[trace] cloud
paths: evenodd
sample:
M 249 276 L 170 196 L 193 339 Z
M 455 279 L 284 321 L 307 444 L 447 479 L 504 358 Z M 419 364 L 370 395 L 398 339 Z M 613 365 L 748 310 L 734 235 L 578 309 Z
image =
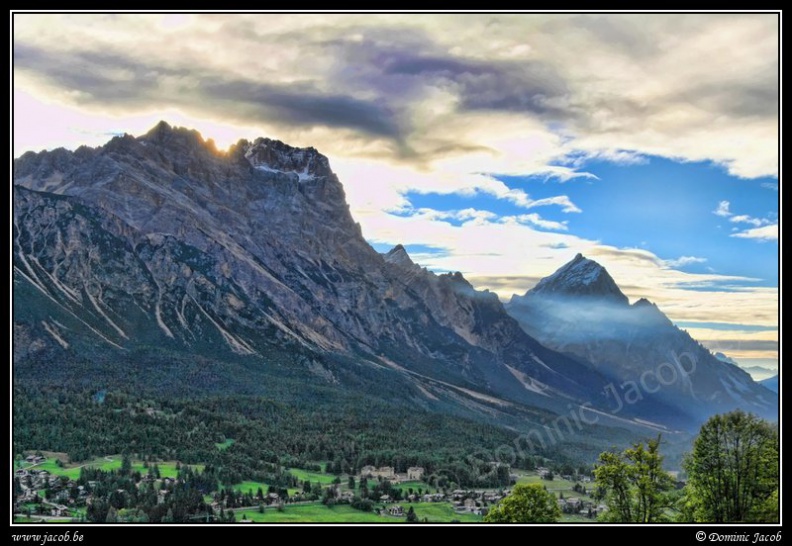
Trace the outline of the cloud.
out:
M 569 229 L 565 222 L 559 222 L 542 219 L 538 214 L 533 213 L 514 216 L 509 216 L 501 218 L 501 223 L 509 223 L 513 222 L 535 226 L 535 227 L 547 230 L 554 230 L 565 231 Z
M 322 91 L 311 82 L 271 83 L 236 78 L 221 71 L 183 66 L 169 66 L 164 62 L 155 62 L 121 53 L 85 51 L 54 52 L 22 44 L 14 47 L 14 68 L 23 73 L 29 73 L 51 85 L 70 90 L 81 90 L 72 97 L 78 103 L 124 108 L 144 109 L 156 103 L 192 108 L 202 105 L 204 111 L 240 120 L 312 127 L 349 128 L 369 135 L 399 139 L 402 132 L 394 113 L 385 105 L 340 94 Z
M 771 221 L 768 219 L 764 219 L 754 218 L 747 215 L 738 215 L 730 217 L 729 221 L 735 223 L 747 223 L 753 225 L 757 227 L 769 224 Z
M 441 211 L 429 208 L 421 208 L 417 209 L 408 208 L 398 211 L 398 216 L 415 220 L 434 221 L 453 221 L 460 222 L 464 226 L 470 226 L 474 225 L 481 226 L 496 223 L 507 225 L 528 225 L 545 230 L 567 231 L 568 227 L 565 222 L 559 222 L 542 219 L 538 213 L 501 216 L 490 211 L 469 208 L 460 210 Z
M 774 14 L 674 14 L 386 15 L 328 14 L 294 17 L 275 14 L 191 15 L 174 22 L 172 16 L 119 14 L 109 16 L 16 14 L 14 30 L 15 85 L 79 108 L 100 108 L 116 116 L 178 107 L 186 115 L 270 131 L 277 136 L 307 138 L 322 150 L 374 154 L 389 162 L 410 160 L 423 167 L 441 156 L 464 157 L 467 150 L 490 150 L 494 173 L 509 172 L 515 158 L 503 136 L 516 142 L 517 134 L 533 133 L 532 149 L 542 148 L 540 155 L 522 158 L 522 174 L 541 174 L 567 156 L 611 158 L 614 162 L 654 155 L 690 161 L 710 160 L 743 177 L 777 174 L 778 76 L 778 20 Z M 492 130 L 508 117 L 522 132 Z M 349 130 L 342 139 L 320 128 Z
M 690 256 L 682 256 L 672 260 L 665 260 L 665 264 L 671 267 L 680 267 L 692 264 L 708 262 L 706 258 Z
M 730 234 L 730 237 L 753 239 L 763 242 L 770 241 L 778 241 L 778 224 L 774 224 L 772 225 L 768 225 L 756 228 L 752 228 L 742 232 Z
M 370 135 L 387 137 L 396 139 L 400 138 L 401 130 L 393 112 L 387 107 L 373 101 L 361 100 L 349 96 L 322 92 L 309 84 L 277 85 L 241 80 L 215 83 L 211 77 L 200 83 L 200 95 L 204 98 L 226 106 L 223 110 L 229 109 L 247 112 L 256 119 L 311 127 L 316 126 L 349 128 L 358 130 Z
M 729 218 L 729 221 L 733 223 L 746 223 L 756 227 L 740 232 L 738 228 L 732 228 L 733 233 L 729 237 L 753 239 L 763 242 L 774 240 L 778 240 L 778 224 L 767 218 L 755 218 L 748 215 L 737 215 L 730 211 L 730 205 L 729 201 L 721 201 L 716 209 L 713 213 L 718 216 Z
M 778 191 L 779 187 L 778 183 L 774 183 L 766 182 L 760 184 L 761 187 L 773 191 Z
M 713 212 L 715 215 L 723 217 L 729 217 L 733 214 L 730 210 L 730 201 L 720 201 L 717 207 Z

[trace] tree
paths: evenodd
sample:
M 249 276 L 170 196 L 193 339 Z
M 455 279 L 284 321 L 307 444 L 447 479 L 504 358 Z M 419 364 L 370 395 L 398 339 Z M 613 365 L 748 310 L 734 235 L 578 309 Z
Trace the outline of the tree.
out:
M 505 498 L 496 506 L 491 509 L 484 518 L 484 522 L 495 523 L 523 523 L 534 522 L 545 523 L 558 521 L 562 515 L 554 496 L 538 484 L 517 484 L 510 495 Z
M 122 457 L 122 463 L 120 471 L 121 475 L 127 476 L 131 473 L 132 469 L 132 464 L 131 459 L 128 453 L 124 453 Z
M 407 511 L 406 521 L 410 523 L 414 523 L 418 521 L 418 517 L 415 513 L 413 506 L 410 506 L 408 512 Z
M 686 488 L 686 505 L 682 515 L 689 521 L 722 523 L 727 522 L 757 522 L 778 521 L 779 459 L 779 442 L 777 433 L 770 424 L 753 415 L 738 410 L 729 413 L 712 417 L 702 426 L 692 451 L 683 464 L 689 478 Z
M 673 481 L 669 474 L 662 469 L 663 457 L 659 454 L 660 436 L 656 439 L 648 441 L 645 448 L 643 443 L 638 443 L 620 453 L 605 452 L 601 454 L 595 472 L 596 484 L 604 493 L 608 509 L 601 517 L 609 521 L 640 523 L 652 523 L 666 520 L 665 510 L 672 504 L 667 493 L 672 489 Z

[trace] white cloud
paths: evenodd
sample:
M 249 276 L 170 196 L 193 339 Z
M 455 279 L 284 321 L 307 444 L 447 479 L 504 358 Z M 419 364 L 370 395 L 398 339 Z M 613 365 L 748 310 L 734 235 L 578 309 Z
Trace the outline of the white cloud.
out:
M 763 242 L 774 240 L 778 240 L 778 224 L 767 218 L 757 218 L 742 214 L 738 215 L 730 211 L 730 205 L 729 201 L 721 201 L 713 212 L 716 216 L 727 217 L 731 223 L 746 223 L 756 227 L 741 232 L 736 226 L 731 229 L 732 233 L 730 237 L 753 239 Z
M 752 228 L 742 232 L 731 234 L 731 237 L 751 239 L 755 239 L 761 241 L 761 242 L 778 240 L 778 224 L 774 224 L 772 225 L 767 225 L 762 227 Z
M 730 201 L 720 201 L 717 207 L 713 212 L 715 215 L 723 217 L 729 217 L 733 214 L 730 210 Z
M 566 231 L 568 227 L 565 222 L 559 222 L 542 219 L 538 214 L 533 213 L 514 216 L 509 216 L 501 218 L 501 223 L 508 223 L 515 222 L 534 226 L 542 229 Z
M 763 219 L 751 217 L 747 215 L 739 215 L 733 216 L 728 221 L 735 223 L 747 223 L 758 227 L 769 224 L 771 221 L 768 219 Z
M 687 265 L 698 263 L 703 263 L 708 262 L 706 258 L 690 256 L 682 256 L 678 258 L 671 260 L 665 260 L 665 264 L 671 267 L 681 267 Z

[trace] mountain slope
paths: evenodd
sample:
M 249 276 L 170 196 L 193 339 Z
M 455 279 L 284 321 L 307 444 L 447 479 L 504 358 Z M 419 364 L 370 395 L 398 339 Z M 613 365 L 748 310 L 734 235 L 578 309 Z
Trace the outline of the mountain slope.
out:
M 758 383 L 771 391 L 775 393 L 779 393 L 779 379 L 778 375 L 765 379 Z
M 437 275 L 417 267 L 400 246 L 382 257 L 365 241 L 346 204 L 343 188 L 326 158 L 311 148 L 295 148 L 271 139 L 239 142 L 227 152 L 219 152 L 196 132 L 161 123 L 143 137 L 118 136 L 102 147 L 25 154 L 14 162 L 14 190 L 15 374 L 40 373 L 39 361 L 90 361 L 94 373 L 111 373 L 114 360 L 136 365 L 130 355 L 144 353 L 147 361 L 204 357 L 221 366 L 239 365 L 271 375 L 280 365 L 306 377 L 344 390 L 387 384 L 423 406 L 486 415 L 545 415 L 534 408 L 562 412 L 583 403 L 605 409 L 607 378 L 587 363 L 546 348 L 522 330 L 492 293 L 478 292 L 459 274 Z M 603 414 L 602 422 L 631 426 L 627 412 L 612 420 Z M 212 382 L 222 382 L 215 369 Z
M 777 403 L 742 370 L 732 363 L 720 361 L 685 332 L 678 328 L 653 304 L 643 298 L 631 305 L 606 270 L 597 263 L 578 254 L 574 259 L 522 296 L 514 296 L 505 308 L 518 320 L 525 331 L 549 347 L 584 359 L 613 381 L 610 391 L 613 408 L 632 407 L 642 414 L 654 414 L 663 421 L 691 426 L 712 414 L 740 407 L 771 419 L 777 419 Z

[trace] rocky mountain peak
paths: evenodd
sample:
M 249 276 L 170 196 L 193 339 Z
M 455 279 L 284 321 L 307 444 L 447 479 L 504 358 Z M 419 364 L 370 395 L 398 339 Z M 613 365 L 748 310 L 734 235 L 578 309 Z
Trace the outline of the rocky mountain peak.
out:
M 162 120 L 144 135 L 137 139 L 142 142 L 150 142 L 165 146 L 174 146 L 178 147 L 194 145 L 202 145 L 206 144 L 201 134 L 197 130 L 180 127 L 174 127 Z M 124 135 L 123 139 L 130 135 Z
M 411 269 L 418 267 L 412 260 L 403 245 L 397 244 L 396 246 L 382 256 L 386 262 L 403 267 Z
M 628 300 L 604 267 L 592 260 L 585 258 L 582 254 L 578 253 L 575 258 L 563 266 L 551 275 L 541 280 L 529 293 L 550 296 L 583 296 L 607 299 L 627 304 Z
M 672 326 L 673 324 L 668 318 L 657 306 L 657 305 L 645 298 L 640 298 L 631 306 L 633 310 L 639 313 L 643 322 L 647 325 L 651 324 L 667 326 Z
M 262 170 L 298 174 L 301 180 L 309 178 L 324 177 L 332 175 L 327 157 L 321 154 L 313 147 L 303 148 L 293 147 L 280 141 L 267 138 L 258 138 L 253 143 L 249 143 L 243 148 L 245 157 L 250 163 L 254 167 Z

